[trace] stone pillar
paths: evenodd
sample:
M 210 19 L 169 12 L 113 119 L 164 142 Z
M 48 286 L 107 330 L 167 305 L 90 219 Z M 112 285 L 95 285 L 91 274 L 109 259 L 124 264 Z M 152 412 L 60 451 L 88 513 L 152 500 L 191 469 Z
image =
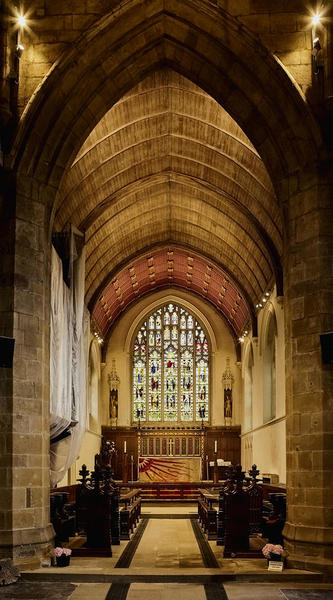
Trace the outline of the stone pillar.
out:
M 333 187 L 328 175 L 321 179 L 319 173 L 309 174 L 290 179 L 288 187 L 292 191 L 287 211 L 287 243 L 285 256 L 286 294 L 286 369 L 287 407 L 287 521 L 284 531 L 286 547 L 289 552 L 288 563 L 293 566 L 325 570 L 332 569 L 333 559 L 333 460 L 332 437 L 333 422 L 332 403 L 333 380 L 332 365 L 323 365 L 319 335 L 333 330 L 333 296 L 332 281 L 333 247 L 332 228 L 333 222 L 332 195 Z
M 2 370 L 0 389 L 1 414 L 0 431 L 1 466 L 0 473 L 0 503 L 1 507 L 0 534 L 0 556 L 12 558 L 18 562 L 40 556 L 48 547 L 53 536 L 53 529 L 49 522 L 49 302 L 50 279 L 49 258 L 49 245 L 47 241 L 48 221 L 45 207 L 39 196 L 38 189 L 29 179 L 17 181 L 7 174 L 2 201 L 1 227 L 8 228 L 6 236 L 1 238 L 7 250 L 1 262 L 1 274 L 5 283 L 4 293 L 1 293 L 0 335 L 7 335 L 15 339 L 13 369 Z

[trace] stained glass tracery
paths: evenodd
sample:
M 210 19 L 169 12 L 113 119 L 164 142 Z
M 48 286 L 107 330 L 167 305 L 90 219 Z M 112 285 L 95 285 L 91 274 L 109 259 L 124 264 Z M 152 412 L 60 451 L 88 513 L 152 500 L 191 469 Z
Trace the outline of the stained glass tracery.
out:
M 138 330 L 133 347 L 133 421 L 153 422 L 182 422 L 209 421 L 209 346 L 206 334 L 202 327 L 194 317 L 185 309 L 173 303 L 169 303 L 160 308 L 148 317 Z

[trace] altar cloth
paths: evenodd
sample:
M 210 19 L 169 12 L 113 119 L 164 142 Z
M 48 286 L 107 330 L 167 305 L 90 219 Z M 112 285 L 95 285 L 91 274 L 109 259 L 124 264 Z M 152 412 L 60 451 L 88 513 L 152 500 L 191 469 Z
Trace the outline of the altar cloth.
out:
M 180 458 L 174 457 L 139 457 L 139 482 L 167 482 L 171 483 L 176 482 L 186 482 L 201 481 L 201 459 L 198 457 L 184 457 Z

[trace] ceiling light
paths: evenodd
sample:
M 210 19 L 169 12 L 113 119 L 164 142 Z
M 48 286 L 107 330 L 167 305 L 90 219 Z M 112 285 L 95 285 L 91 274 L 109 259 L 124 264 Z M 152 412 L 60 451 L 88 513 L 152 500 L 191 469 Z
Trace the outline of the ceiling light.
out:
M 314 26 L 319 24 L 321 16 L 320 18 L 320 16 L 317 12 L 313 17 L 312 21 L 312 25 L 314 25 Z

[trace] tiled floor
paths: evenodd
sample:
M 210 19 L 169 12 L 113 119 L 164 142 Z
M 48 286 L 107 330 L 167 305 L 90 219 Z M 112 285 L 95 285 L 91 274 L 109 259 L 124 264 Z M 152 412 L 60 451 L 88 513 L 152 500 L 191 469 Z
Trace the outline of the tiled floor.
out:
M 72 558 L 70 566 L 64 569 L 42 568 L 25 572 L 24 577 L 29 580 L 0 590 L 0 600 L 108 600 L 241 600 L 333 600 L 333 585 L 321 584 L 317 574 L 287 569 L 281 575 L 281 580 L 273 583 L 265 561 L 261 559 L 223 559 L 222 548 L 217 546 L 215 542 L 202 541 L 209 553 L 217 558 L 216 568 L 205 568 L 205 555 L 196 538 L 190 519 L 196 514 L 196 506 L 192 504 L 143 504 L 143 517 L 147 522 L 146 529 L 141 525 L 143 534 L 135 550 L 132 554 L 126 568 L 115 565 L 125 549 L 128 554 L 130 548 L 125 541 L 113 548 L 112 558 Z M 299 593 L 289 599 L 281 590 L 297 588 Z M 237 577 L 238 581 L 223 582 L 225 577 Z M 299 594 L 306 589 L 306 597 Z

